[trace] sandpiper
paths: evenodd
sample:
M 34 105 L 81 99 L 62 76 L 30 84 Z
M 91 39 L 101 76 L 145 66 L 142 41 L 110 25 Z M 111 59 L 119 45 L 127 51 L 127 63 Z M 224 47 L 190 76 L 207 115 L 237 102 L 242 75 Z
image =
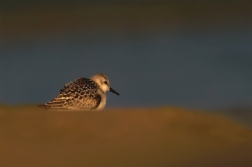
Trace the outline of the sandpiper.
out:
M 38 107 L 55 110 L 101 110 L 105 107 L 106 103 L 106 91 L 110 91 L 118 95 L 120 94 L 110 87 L 110 83 L 108 77 L 104 74 L 100 73 L 93 76 L 89 79 L 85 78 L 79 78 L 72 82 L 65 84 L 63 88 L 62 88 L 57 96 L 52 100 L 47 103 L 38 106 Z

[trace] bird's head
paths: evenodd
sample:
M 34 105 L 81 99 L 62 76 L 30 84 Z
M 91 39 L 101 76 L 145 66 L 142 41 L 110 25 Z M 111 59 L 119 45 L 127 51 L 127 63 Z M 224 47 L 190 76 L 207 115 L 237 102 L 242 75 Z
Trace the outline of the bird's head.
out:
M 100 73 L 98 74 L 97 74 L 91 77 L 91 81 L 92 79 L 100 88 L 104 93 L 108 91 L 110 91 L 118 95 L 120 94 L 118 93 L 113 89 L 110 87 L 110 83 L 108 77 L 104 74 Z

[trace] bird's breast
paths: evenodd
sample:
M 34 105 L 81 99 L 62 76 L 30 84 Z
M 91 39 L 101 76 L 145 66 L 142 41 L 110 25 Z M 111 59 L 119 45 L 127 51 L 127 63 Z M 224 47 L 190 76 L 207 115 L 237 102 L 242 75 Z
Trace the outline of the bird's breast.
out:
M 97 108 L 95 109 L 97 110 L 101 110 L 105 107 L 106 103 L 106 94 L 103 92 L 99 90 L 98 93 L 101 97 L 101 101 Z

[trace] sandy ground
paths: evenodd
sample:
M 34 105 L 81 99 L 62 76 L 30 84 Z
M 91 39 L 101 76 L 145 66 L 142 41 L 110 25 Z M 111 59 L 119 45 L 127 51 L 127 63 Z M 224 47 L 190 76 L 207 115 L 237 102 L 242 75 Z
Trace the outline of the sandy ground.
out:
M 25 167 L 29 166 L 36 167 L 54 167 L 58 166 L 65 167 L 75 166 L 96 167 L 102 167 L 106 166 L 111 167 L 168 167 L 191 166 L 195 167 L 200 166 L 208 167 L 209 166 L 248 167 L 252 166 L 252 130 L 244 127 L 222 116 L 210 114 L 198 111 L 193 111 L 179 108 L 169 107 L 150 109 L 108 109 L 103 111 L 81 112 L 55 112 L 38 109 L 34 107 L 0 107 L 0 166 L 7 167 L 14 166 Z

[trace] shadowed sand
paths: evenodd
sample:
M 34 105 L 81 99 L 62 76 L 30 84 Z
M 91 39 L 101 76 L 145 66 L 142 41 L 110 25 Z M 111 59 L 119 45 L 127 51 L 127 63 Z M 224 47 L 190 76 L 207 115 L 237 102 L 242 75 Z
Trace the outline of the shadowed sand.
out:
M 170 107 L 151 109 L 108 109 L 103 111 L 81 112 L 56 112 L 48 111 L 34 107 L 0 107 L 0 166 L 17 166 L 21 167 L 25 166 L 52 167 L 58 166 L 65 167 L 73 166 L 100 167 L 108 166 L 133 167 L 137 167 L 141 166 L 146 167 L 189 166 L 221 166 L 245 166 L 252 166 L 252 130 L 244 127 L 222 116 L 178 108 Z

